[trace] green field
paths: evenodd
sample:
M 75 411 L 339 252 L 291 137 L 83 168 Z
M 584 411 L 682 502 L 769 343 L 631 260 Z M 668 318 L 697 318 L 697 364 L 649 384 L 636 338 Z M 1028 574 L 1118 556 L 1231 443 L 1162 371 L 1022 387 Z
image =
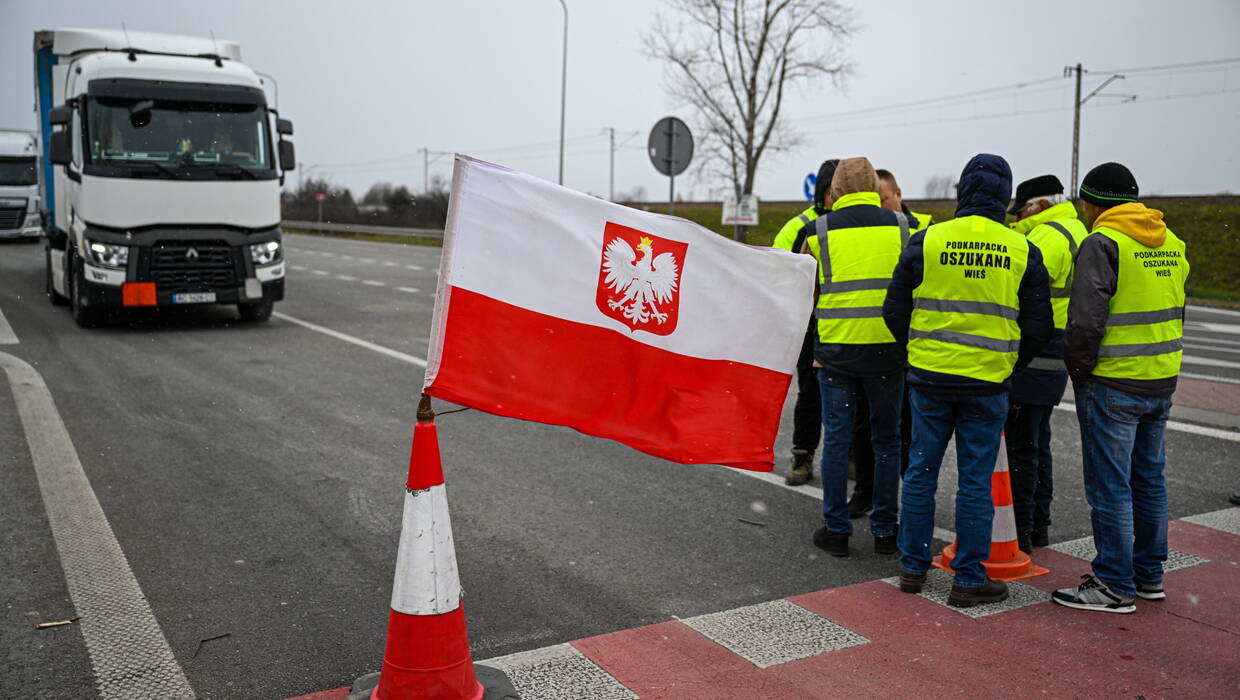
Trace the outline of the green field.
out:
M 1142 200 L 1149 206 L 1164 212 L 1166 222 L 1173 231 L 1187 242 L 1189 260 L 1192 267 L 1188 283 L 1188 294 L 1198 300 L 1220 302 L 1227 306 L 1240 301 L 1240 196 L 1219 196 L 1215 197 L 1153 197 Z M 805 202 L 762 202 L 760 208 L 760 226 L 748 229 L 748 243 L 755 245 L 769 245 L 782 225 L 805 208 Z M 677 203 L 676 214 L 728 237 L 732 237 L 732 228 L 720 225 L 721 205 L 716 202 L 700 203 Z M 954 214 L 954 202 L 940 200 L 922 201 L 906 200 L 911 210 L 931 214 L 935 221 L 944 221 Z M 666 212 L 666 204 L 648 203 L 636 207 L 662 213 Z

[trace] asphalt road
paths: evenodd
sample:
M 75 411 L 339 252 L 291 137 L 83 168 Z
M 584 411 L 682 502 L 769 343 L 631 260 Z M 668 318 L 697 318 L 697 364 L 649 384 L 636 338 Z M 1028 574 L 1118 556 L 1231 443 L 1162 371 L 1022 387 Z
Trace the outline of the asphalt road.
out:
M 174 313 L 126 313 L 111 328 L 83 331 L 43 296 L 43 247 L 33 243 L 0 244 L 0 309 L 19 342 L 0 348 L 34 366 L 46 382 L 96 496 L 177 660 L 197 695 L 209 698 L 281 698 L 342 686 L 380 666 L 411 432 L 423 372 L 405 356 L 425 357 L 440 250 L 289 235 L 287 298 L 269 324 L 243 325 L 228 307 L 201 307 Z M 783 462 L 767 480 L 723 468 L 674 465 L 574 431 L 466 411 L 438 420 L 473 654 L 481 659 L 671 619 L 692 616 L 895 574 L 896 557 L 874 556 L 862 523 L 848 560 L 826 560 L 809 541 L 822 516 L 812 490 L 782 487 Z M 0 572 L 0 697 L 96 697 L 91 661 L 77 624 L 36 631 L 32 625 L 75 615 L 13 397 L 0 389 Z M 1236 486 L 1235 441 L 1171 430 L 1167 436 L 1171 518 L 1217 510 Z M 1191 310 L 1185 372 L 1240 380 L 1240 314 Z M 1054 418 L 1057 473 L 1053 541 L 1088 535 L 1075 417 L 1061 410 Z M 950 463 L 940 488 L 938 526 L 951 530 Z M 790 409 L 776 448 L 782 461 L 790 446 Z M 306 327 L 305 322 L 368 343 L 368 347 Z

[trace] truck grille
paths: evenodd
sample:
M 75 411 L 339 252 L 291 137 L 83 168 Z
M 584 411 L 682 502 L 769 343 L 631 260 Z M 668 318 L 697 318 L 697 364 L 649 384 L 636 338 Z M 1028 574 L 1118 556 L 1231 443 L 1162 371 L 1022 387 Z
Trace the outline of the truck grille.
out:
M 0 230 L 16 229 L 21 227 L 24 222 L 26 211 L 25 206 L 18 208 L 0 208 Z
M 235 286 L 237 277 L 233 249 L 220 241 L 198 242 L 177 242 L 158 243 L 151 249 L 150 268 L 150 278 L 161 292 L 187 291 Z

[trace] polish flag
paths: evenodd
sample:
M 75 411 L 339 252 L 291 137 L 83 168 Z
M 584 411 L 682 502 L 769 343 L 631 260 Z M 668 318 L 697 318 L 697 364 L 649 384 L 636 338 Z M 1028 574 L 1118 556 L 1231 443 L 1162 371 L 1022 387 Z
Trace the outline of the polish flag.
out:
M 571 427 L 586 434 L 617 440 L 641 451 L 679 463 L 711 463 L 759 471 L 773 469 L 773 443 L 813 302 L 816 268 L 812 258 L 775 249 L 746 246 L 732 242 L 689 221 L 614 204 L 496 165 L 457 155 L 455 166 L 424 389 L 428 395 L 494 414 Z

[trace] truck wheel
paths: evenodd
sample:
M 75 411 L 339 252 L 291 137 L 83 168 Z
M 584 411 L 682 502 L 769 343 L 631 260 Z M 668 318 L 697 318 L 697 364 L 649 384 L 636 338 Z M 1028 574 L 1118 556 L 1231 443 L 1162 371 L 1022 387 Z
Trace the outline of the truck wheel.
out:
M 270 299 L 264 299 L 259 301 L 251 303 L 242 303 L 237 305 L 241 320 L 248 323 L 263 322 L 268 321 L 273 311 L 274 301 Z
M 50 246 L 45 248 L 46 268 L 46 293 L 49 299 L 54 306 L 63 306 L 68 303 L 68 299 L 64 296 L 55 291 L 53 280 L 53 273 L 50 252 Z
M 93 328 L 101 326 L 104 320 L 104 310 L 88 306 L 84 303 L 84 275 L 82 266 L 79 262 L 77 256 L 69 253 L 70 257 L 68 277 L 68 287 L 71 315 L 78 326 L 82 328 Z

